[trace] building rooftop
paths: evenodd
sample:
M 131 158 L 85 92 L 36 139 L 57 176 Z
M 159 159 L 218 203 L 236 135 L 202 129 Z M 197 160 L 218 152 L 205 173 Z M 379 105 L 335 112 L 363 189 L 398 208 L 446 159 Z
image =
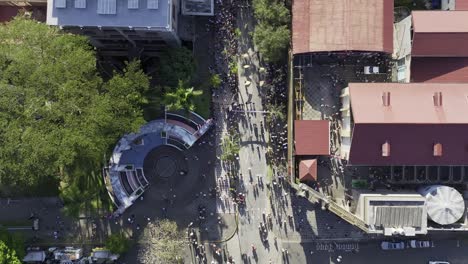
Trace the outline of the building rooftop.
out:
M 353 117 L 355 123 L 414 124 L 468 124 L 468 86 L 464 84 L 417 83 L 349 83 L 349 90 Z M 389 106 L 384 106 L 383 99 L 384 93 L 388 93 L 389 97 Z M 436 106 L 434 96 L 438 96 L 440 92 L 441 106 Z
M 415 11 L 412 13 L 414 30 L 413 39 L 412 56 L 437 57 L 468 57 L 468 49 L 464 48 L 468 45 L 468 11 Z
M 468 33 L 468 11 L 414 11 L 412 12 L 414 31 L 416 33 Z
M 468 83 L 468 57 L 416 57 L 411 59 L 411 78 L 412 82 L 425 82 L 448 83 Z
M 393 0 L 294 0 L 292 10 L 292 34 L 293 54 L 314 52 L 341 51 L 368 51 L 393 53 Z
M 355 165 L 374 165 L 378 166 L 395 165 L 464 165 L 468 164 L 468 108 L 468 86 L 464 84 L 414 83 L 409 84 L 393 83 L 353 83 L 348 85 L 354 124 L 348 163 Z
M 158 28 L 170 29 L 171 17 L 172 1 L 158 0 L 130 0 L 126 1 L 118 0 L 76 0 L 72 1 L 68 0 L 48 0 L 47 24 L 62 26 L 82 26 L 123 27 Z
M 295 155 L 330 155 L 330 125 L 328 120 L 294 120 L 295 146 Z

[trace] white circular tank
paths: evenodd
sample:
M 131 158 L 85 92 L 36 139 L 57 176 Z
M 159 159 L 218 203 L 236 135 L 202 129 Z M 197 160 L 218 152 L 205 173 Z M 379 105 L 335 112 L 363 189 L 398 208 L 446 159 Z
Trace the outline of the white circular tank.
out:
M 465 209 L 465 205 L 464 200 L 462 196 L 458 191 L 451 187 L 440 185 L 434 185 L 426 187 L 420 189 L 420 194 L 426 198 L 426 205 L 428 216 L 431 220 L 441 225 L 447 225 L 452 224 L 456 222 L 463 216 Z

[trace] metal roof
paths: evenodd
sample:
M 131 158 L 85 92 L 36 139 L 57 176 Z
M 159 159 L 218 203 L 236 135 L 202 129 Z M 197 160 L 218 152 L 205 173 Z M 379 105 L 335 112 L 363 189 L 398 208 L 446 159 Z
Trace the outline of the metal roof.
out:
M 294 120 L 295 146 L 295 155 L 330 155 L 330 135 L 329 120 Z
M 414 27 L 412 54 L 413 57 L 421 56 L 426 57 L 458 57 L 463 56 L 468 57 L 468 49 L 465 48 L 468 46 L 468 11 L 415 11 L 412 13 L 413 21 L 413 29 Z
M 139 7 L 139 0 L 128 0 L 128 9 L 138 9 Z
M 423 206 L 374 206 L 374 217 L 373 222 L 375 226 L 388 227 L 398 228 L 405 227 L 421 227 L 423 224 Z
M 371 51 L 393 53 L 393 0 L 294 0 L 292 10 L 292 32 L 293 54 L 313 52 L 334 51 Z
M 355 123 L 391 124 L 468 124 L 468 86 L 464 84 L 416 83 L 349 83 L 349 89 L 352 112 Z M 438 107 L 434 105 L 434 94 L 441 91 L 443 99 L 443 107 Z M 389 92 L 390 96 L 390 107 L 383 106 L 382 96 L 384 92 Z
M 150 9 L 158 9 L 159 1 L 157 0 L 147 0 L 147 8 Z
M 411 61 L 411 82 L 425 82 L 448 83 L 468 83 L 468 57 L 414 57 Z
M 75 0 L 74 3 L 74 7 L 77 8 L 86 8 L 86 0 Z

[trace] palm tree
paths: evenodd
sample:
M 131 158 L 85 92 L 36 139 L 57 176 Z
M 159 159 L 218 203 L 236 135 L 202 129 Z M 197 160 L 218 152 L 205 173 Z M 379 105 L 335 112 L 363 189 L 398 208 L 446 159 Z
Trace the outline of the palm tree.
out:
M 194 101 L 195 97 L 199 96 L 204 92 L 200 90 L 196 90 L 192 87 L 186 87 L 186 82 L 179 80 L 178 86 L 174 91 L 165 93 L 163 98 L 163 102 L 169 110 L 178 110 L 183 109 L 187 111 L 195 111 L 195 105 Z

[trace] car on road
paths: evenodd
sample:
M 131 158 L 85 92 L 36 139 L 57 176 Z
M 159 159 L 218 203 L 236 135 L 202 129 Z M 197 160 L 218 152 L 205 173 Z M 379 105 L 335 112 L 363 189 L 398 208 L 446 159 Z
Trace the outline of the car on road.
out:
M 424 241 L 416 240 L 412 240 L 409 242 L 409 246 L 412 248 L 428 248 L 432 246 L 432 245 L 431 241 Z
M 364 74 L 378 74 L 379 72 L 379 67 L 377 66 L 365 66 L 364 69 Z
M 449 262 L 445 261 L 429 261 L 428 264 L 451 264 Z
M 384 250 L 400 250 L 405 249 L 405 243 L 403 242 L 397 242 L 383 241 L 381 244 L 381 249 Z

